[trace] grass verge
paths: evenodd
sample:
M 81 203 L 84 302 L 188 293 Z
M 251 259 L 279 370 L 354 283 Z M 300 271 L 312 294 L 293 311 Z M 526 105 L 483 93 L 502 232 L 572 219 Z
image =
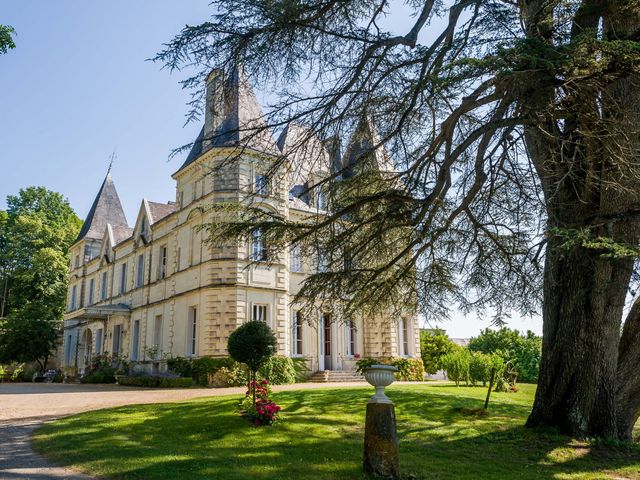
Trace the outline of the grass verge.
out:
M 236 413 L 237 397 L 213 397 L 180 403 L 143 405 L 96 411 L 70 417 L 42 426 L 34 435 L 34 447 L 55 462 L 97 476 L 118 479 L 192 479 L 255 480 L 362 479 L 361 466 L 365 403 L 373 391 L 369 388 L 289 391 L 273 394 L 274 401 L 283 406 L 283 422 L 271 427 L 255 428 Z M 397 384 L 386 390 L 396 405 L 403 475 L 407 478 L 472 480 L 491 479 L 640 479 L 640 447 L 615 447 L 600 443 L 578 442 L 551 432 L 526 429 L 522 426 L 529 412 L 535 386 L 523 385 L 518 393 L 495 393 L 487 414 L 480 412 L 486 390 L 482 388 L 419 384 Z

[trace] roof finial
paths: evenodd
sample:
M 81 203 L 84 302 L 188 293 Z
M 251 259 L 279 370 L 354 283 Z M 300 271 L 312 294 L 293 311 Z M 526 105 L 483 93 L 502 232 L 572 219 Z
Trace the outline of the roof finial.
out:
M 110 160 L 110 161 L 107 172 L 107 177 L 110 173 L 114 162 L 114 160 L 118 157 L 116 156 L 115 147 L 112 153 L 109 158 Z

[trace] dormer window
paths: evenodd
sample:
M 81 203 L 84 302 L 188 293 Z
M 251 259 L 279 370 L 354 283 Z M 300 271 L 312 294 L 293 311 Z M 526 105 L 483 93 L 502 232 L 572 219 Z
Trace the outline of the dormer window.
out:
M 145 244 L 148 243 L 149 239 L 149 224 L 147 218 L 143 218 L 141 226 L 141 231 L 140 235 L 142 239 Z
M 261 195 L 265 196 L 268 195 L 268 180 L 266 176 L 261 174 L 256 174 L 254 177 L 254 193 L 257 195 Z

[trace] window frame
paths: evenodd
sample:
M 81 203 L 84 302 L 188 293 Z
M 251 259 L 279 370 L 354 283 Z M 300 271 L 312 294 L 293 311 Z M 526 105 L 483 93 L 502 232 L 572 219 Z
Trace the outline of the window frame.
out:
M 135 283 L 136 288 L 140 288 L 144 286 L 144 276 L 145 256 L 143 252 L 137 256 L 136 263 L 136 285 Z
M 269 304 L 265 303 L 254 302 L 252 305 L 251 317 L 251 321 L 262 321 L 269 325 L 270 325 L 269 318 Z M 263 316 L 263 315 L 257 314 L 259 312 L 263 312 L 265 318 L 258 318 Z
M 158 276 L 159 280 L 165 279 L 167 276 L 167 266 L 168 248 L 166 244 L 159 247 L 159 269 Z
M 101 275 L 101 291 L 100 298 L 102 302 L 103 302 L 107 300 L 108 288 L 108 279 L 107 272 L 103 271 Z
M 187 357 L 193 357 L 197 356 L 198 346 L 197 342 L 198 326 L 198 310 L 197 306 L 190 306 L 188 312 L 188 319 L 187 326 L 188 330 L 187 335 Z
M 292 317 L 292 357 L 302 357 L 304 354 L 304 349 L 303 342 L 304 338 L 303 327 L 304 321 L 301 310 L 294 310 Z
M 120 295 L 124 295 L 126 293 L 127 289 L 127 274 L 128 266 L 126 261 L 121 264 L 120 273 Z
M 268 196 L 270 191 L 269 185 L 269 181 L 266 175 L 258 173 L 255 173 L 253 177 L 253 194 L 263 196 Z

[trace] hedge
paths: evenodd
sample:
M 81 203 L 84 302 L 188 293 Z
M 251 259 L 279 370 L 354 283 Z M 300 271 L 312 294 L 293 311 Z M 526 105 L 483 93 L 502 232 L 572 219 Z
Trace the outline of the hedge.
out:
M 170 377 L 151 375 L 142 375 L 138 376 L 118 376 L 118 382 L 120 385 L 127 386 L 148 387 L 155 388 L 182 388 L 191 387 L 193 383 L 192 378 L 184 377 Z
M 202 357 L 193 359 L 180 357 L 168 359 L 167 364 L 170 371 L 185 377 L 191 377 L 196 384 L 216 387 L 245 386 L 248 380 L 247 373 L 247 366 L 227 357 L 218 358 Z M 258 370 L 258 378 L 268 379 L 271 384 L 288 384 L 295 383 L 297 379 L 303 378 L 307 370 L 306 364 L 284 356 L 273 356 Z
M 375 364 L 390 365 L 394 366 L 399 369 L 395 374 L 396 380 L 401 381 L 424 381 L 425 370 L 423 362 L 421 358 L 405 358 L 397 357 L 393 358 L 385 357 L 380 358 L 365 358 L 356 362 L 356 371 L 363 374 L 366 369 Z

